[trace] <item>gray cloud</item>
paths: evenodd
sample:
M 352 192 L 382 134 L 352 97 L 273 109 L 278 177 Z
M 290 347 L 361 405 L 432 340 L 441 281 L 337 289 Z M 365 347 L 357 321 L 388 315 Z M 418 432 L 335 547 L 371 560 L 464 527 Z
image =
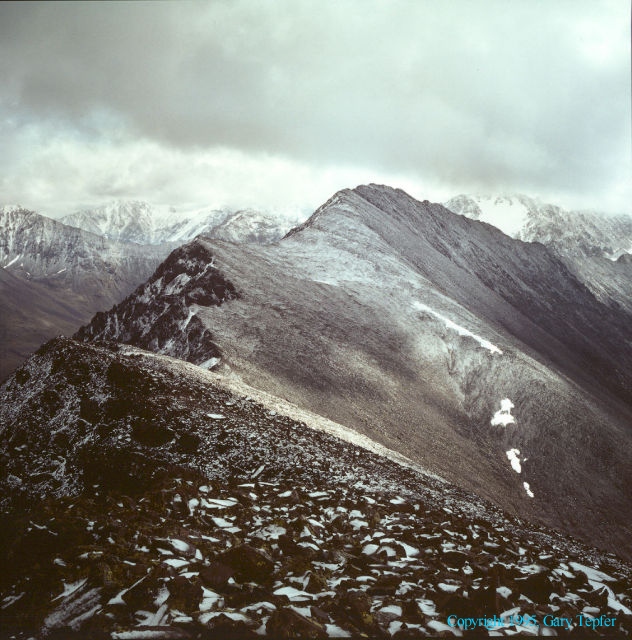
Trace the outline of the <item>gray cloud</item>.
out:
M 83 158 L 91 147 L 113 163 L 111 180 L 85 175 L 82 179 L 95 198 L 97 182 L 104 196 L 132 189 L 151 191 L 152 184 L 164 185 L 164 166 L 175 168 L 185 156 L 195 165 L 199 183 L 180 176 L 193 192 L 209 177 L 198 166 L 229 151 L 251 168 L 258 157 L 263 183 L 272 156 L 291 173 L 327 186 L 323 174 L 335 170 L 346 176 L 366 174 L 404 179 L 436 191 L 513 190 L 615 209 L 626 203 L 630 167 L 629 8 L 619 1 L 455 1 L 443 3 L 421 0 L 316 2 L 304 0 L 244 2 L 1 3 L 0 8 L 0 112 L 4 118 L 2 141 L 15 150 L 17 162 L 0 161 L 7 177 L 29 190 L 28 171 L 39 171 L 40 182 L 48 176 L 43 156 L 61 145 L 72 166 L 72 143 Z M 121 153 L 148 153 L 138 164 L 139 175 L 115 176 Z M 236 184 L 223 187 L 239 189 L 240 172 L 228 170 Z M 282 190 L 283 180 L 277 175 L 274 187 Z

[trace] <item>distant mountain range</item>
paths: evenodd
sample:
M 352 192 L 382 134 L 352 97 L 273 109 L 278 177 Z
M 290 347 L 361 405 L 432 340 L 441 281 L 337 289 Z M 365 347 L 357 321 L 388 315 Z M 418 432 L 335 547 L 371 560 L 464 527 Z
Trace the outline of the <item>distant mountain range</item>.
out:
M 276 241 L 302 220 L 301 216 L 295 217 L 279 216 L 250 209 L 236 210 L 225 209 L 199 210 L 179 212 L 172 208 L 167 209 L 155 207 L 146 202 L 138 201 L 115 201 L 100 207 L 70 214 L 59 219 L 65 224 L 98 234 L 113 240 L 143 244 L 184 243 L 201 234 L 237 242 L 255 242 L 263 244 Z
M 632 313 L 632 217 L 628 215 L 609 216 L 593 211 L 567 211 L 558 206 L 541 202 L 523 195 L 472 196 L 460 195 L 448 201 L 445 206 L 453 212 L 494 225 L 508 235 L 526 242 L 540 242 L 553 250 L 575 276 L 584 283 L 599 300 L 613 307 L 622 307 Z
M 536 241 L 555 249 L 560 254 L 582 257 L 604 257 L 614 261 L 623 255 L 632 253 L 632 217 L 628 215 L 607 215 L 592 211 L 568 211 L 558 206 L 542 202 L 524 195 L 492 195 L 482 196 L 460 195 L 450 199 L 444 204 L 449 210 L 467 217 L 494 225 L 509 236 L 528 242 Z

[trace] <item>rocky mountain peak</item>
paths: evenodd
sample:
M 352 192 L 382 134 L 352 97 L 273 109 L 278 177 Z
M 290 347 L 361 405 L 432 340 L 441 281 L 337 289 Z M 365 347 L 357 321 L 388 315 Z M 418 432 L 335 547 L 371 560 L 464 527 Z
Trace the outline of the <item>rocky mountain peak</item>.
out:
M 7 215 L 13 213 L 29 213 L 33 212 L 19 204 L 5 204 L 0 207 L 0 215 Z
M 427 201 L 419 202 L 400 189 L 378 184 L 359 185 L 353 189 L 344 189 L 337 192 L 314 212 L 306 222 L 290 231 L 286 237 L 291 237 L 307 229 L 317 229 L 325 233 L 348 234 L 361 233 L 362 228 L 367 228 L 378 234 L 389 233 L 388 228 L 395 225 L 400 233 L 403 228 L 421 230 L 424 216 L 443 216 L 451 214 L 440 205 L 433 204 Z M 457 225 L 459 220 L 455 219 Z
M 320 227 L 321 225 L 333 211 L 347 210 L 348 211 L 355 211 L 354 202 L 357 202 L 357 196 L 352 189 L 343 189 L 337 192 L 315 210 L 304 222 L 288 231 L 286 238 L 292 237 L 307 229 L 316 228 Z
M 239 296 L 234 286 L 214 265 L 214 255 L 201 240 L 195 240 L 175 250 L 159 266 L 148 281 L 127 298 L 107 312 L 98 312 L 90 324 L 80 329 L 76 336 L 82 340 L 115 340 L 148 348 L 159 353 L 164 353 L 210 367 L 219 362 L 220 351 L 213 339 L 212 333 L 205 327 L 196 314 L 197 308 L 218 306 Z M 136 322 L 141 317 L 148 320 L 141 325 Z
M 0 228 L 3 234 L 10 233 L 17 228 L 23 226 L 28 221 L 35 224 L 44 224 L 54 225 L 54 220 L 20 205 L 5 205 L 0 210 Z

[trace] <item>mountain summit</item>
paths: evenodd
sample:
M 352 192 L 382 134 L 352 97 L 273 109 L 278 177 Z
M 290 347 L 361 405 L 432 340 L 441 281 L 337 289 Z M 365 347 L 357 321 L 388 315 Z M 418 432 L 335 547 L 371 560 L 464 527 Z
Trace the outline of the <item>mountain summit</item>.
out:
M 492 226 L 454 214 L 439 204 L 417 201 L 403 191 L 372 184 L 339 192 L 275 246 L 238 245 L 202 237 L 175 251 L 149 281 L 116 307 L 98 316 L 76 336 L 83 341 L 116 340 L 147 347 L 165 355 L 183 355 L 195 363 L 239 376 L 243 381 L 349 427 L 408 457 L 427 469 L 530 520 L 543 522 L 630 557 L 629 514 L 632 500 L 626 488 L 632 477 L 627 461 L 632 453 L 632 368 L 631 317 L 624 308 L 602 302 L 551 248 L 510 238 Z

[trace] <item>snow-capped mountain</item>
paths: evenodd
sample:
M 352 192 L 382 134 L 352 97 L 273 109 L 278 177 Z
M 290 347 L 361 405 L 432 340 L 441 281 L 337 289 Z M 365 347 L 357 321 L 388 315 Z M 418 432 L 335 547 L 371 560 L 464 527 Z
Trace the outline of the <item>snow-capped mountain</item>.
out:
M 109 312 L 99 314 L 77 334 L 82 341 L 117 340 L 231 372 L 248 383 L 363 433 L 453 482 L 531 520 L 541 521 L 631 558 L 629 514 L 632 508 L 630 456 L 632 452 L 632 366 L 631 316 L 625 309 L 602 304 L 549 247 L 512 239 L 492 226 L 452 213 L 440 205 L 417 201 L 400 190 L 373 185 L 339 192 L 276 245 L 243 245 L 201 238 L 174 251 L 150 280 Z
M 630 260 L 632 253 L 632 217 L 624 215 L 608 216 L 594 212 L 570 211 L 522 195 L 502 196 L 474 196 L 460 195 L 447 202 L 446 207 L 456 213 L 494 225 L 510 236 L 529 242 L 540 242 L 553 250 L 575 276 L 590 289 L 599 300 L 615 308 L 623 308 L 632 314 L 632 268 Z
M 498 635 L 546 635 L 561 632 L 629 635 L 632 631 L 632 565 L 556 532 L 526 522 L 438 478 L 366 438 L 276 398 L 184 362 L 121 345 L 86 345 L 61 337 L 44 346 L 0 388 L 1 519 L 0 586 L 3 636 L 17 638 L 189 639 L 198 638 L 403 638 L 459 636 L 467 629 Z
M 70 226 L 77 227 L 98 235 L 104 236 L 112 240 L 142 244 L 150 244 L 154 238 L 155 231 L 154 212 L 148 203 L 137 201 L 117 201 L 94 209 L 78 211 L 60 218 L 61 222 Z
M 207 237 L 234 242 L 242 242 L 262 244 L 267 244 L 278 241 L 294 227 L 302 221 L 297 218 L 281 218 L 250 209 L 233 212 L 221 223 L 202 233 Z
M 231 212 L 227 210 L 199 210 L 180 213 L 173 209 L 160 210 L 146 202 L 140 201 L 115 201 L 99 207 L 80 211 L 64 216 L 59 220 L 65 224 L 83 229 L 114 240 L 139 244 L 159 244 L 167 242 L 182 243 L 191 239 L 200 233 L 206 232 L 224 220 Z
M 143 247 L 108 241 L 104 238 L 22 208 L 2 208 L 0 212 L 0 266 L 29 279 L 63 282 L 82 292 L 99 282 L 99 287 L 94 287 L 96 293 L 108 297 L 113 291 L 116 298 L 121 291 L 130 287 L 130 277 L 133 272 L 146 273 L 169 251 L 169 247 Z
M 201 234 L 239 242 L 253 242 L 266 243 L 278 240 L 294 226 L 298 223 L 296 216 L 275 216 L 250 209 L 234 211 L 226 209 L 178 211 L 173 208 L 160 208 L 141 201 L 116 201 L 96 208 L 82 211 L 62 217 L 61 221 L 65 224 L 83 229 L 110 239 L 141 244 L 184 243 Z
M 490 195 L 482 196 L 458 195 L 445 203 L 446 208 L 456 213 L 494 225 L 509 236 L 528 242 L 540 242 L 556 250 L 559 254 L 580 257 L 603 257 L 616 261 L 621 255 L 632 253 L 632 217 L 627 215 L 610 216 L 590 211 L 568 211 L 556 205 L 548 204 L 524 195 Z
M 17 206 L 0 208 L 0 265 L 3 275 L 0 291 L 2 296 L 4 333 L 1 347 L 7 356 L 0 365 L 0 379 L 4 378 L 18 363 L 44 341 L 61 332 L 72 332 L 99 310 L 108 308 L 120 300 L 148 277 L 173 246 L 169 245 L 148 247 L 110 241 L 101 236 L 83 231 Z

